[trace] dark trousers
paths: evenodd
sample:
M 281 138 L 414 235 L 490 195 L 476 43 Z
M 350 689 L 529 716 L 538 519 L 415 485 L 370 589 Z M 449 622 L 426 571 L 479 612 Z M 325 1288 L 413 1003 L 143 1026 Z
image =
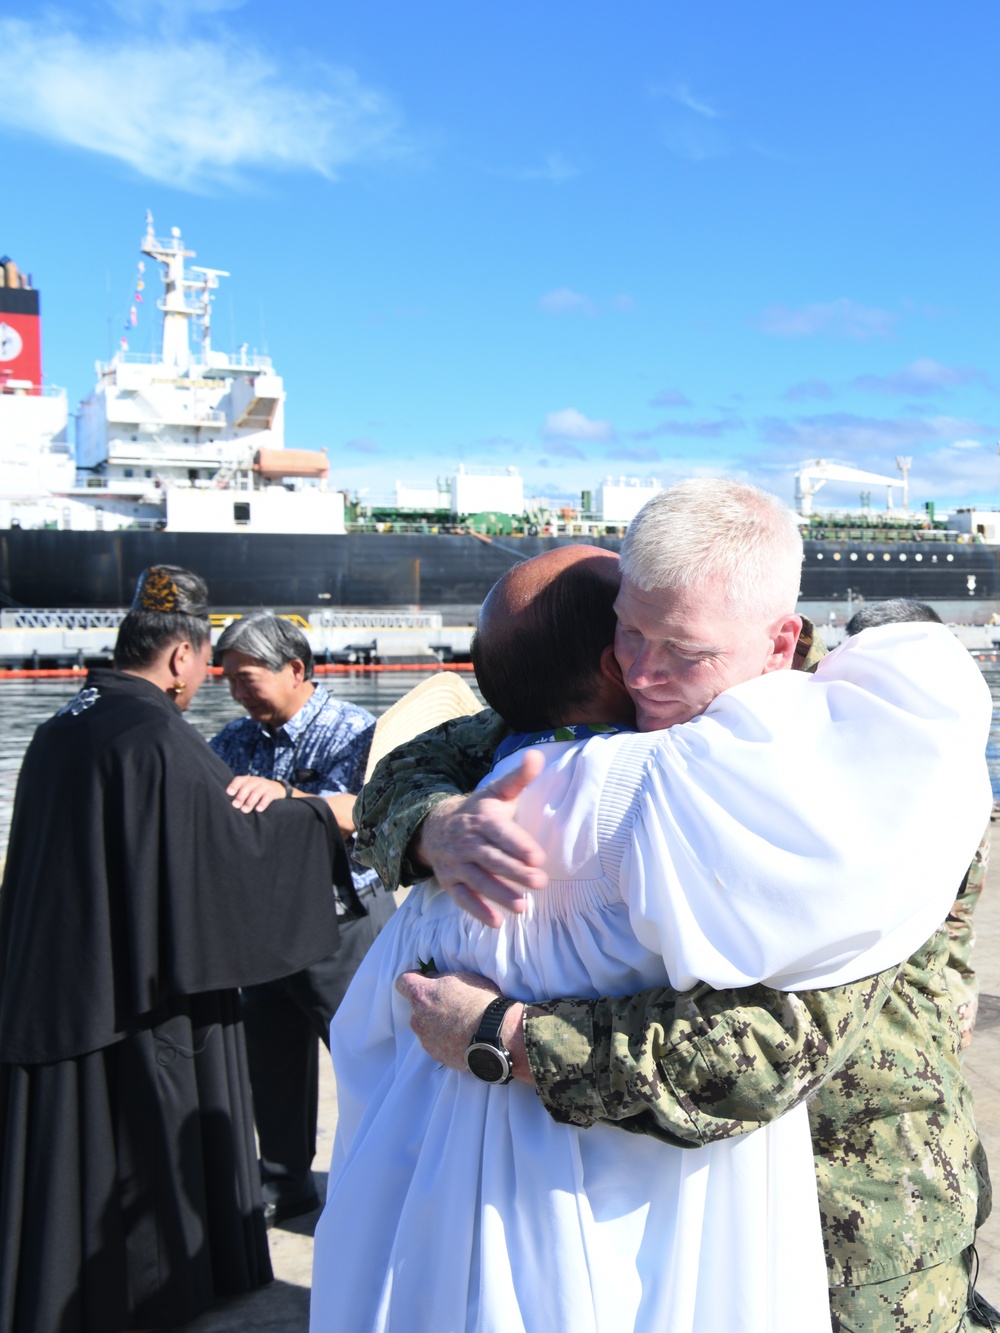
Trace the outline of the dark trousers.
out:
M 340 944 L 332 955 L 289 977 L 243 989 L 243 1010 L 249 1071 L 260 1150 L 262 1187 L 265 1201 L 296 1201 L 312 1194 L 311 1164 L 315 1155 L 318 1105 L 318 1037 L 328 1046 L 328 1026 L 357 969 L 378 932 L 395 909 L 394 896 L 380 889 L 363 897 L 367 916 L 339 916 Z

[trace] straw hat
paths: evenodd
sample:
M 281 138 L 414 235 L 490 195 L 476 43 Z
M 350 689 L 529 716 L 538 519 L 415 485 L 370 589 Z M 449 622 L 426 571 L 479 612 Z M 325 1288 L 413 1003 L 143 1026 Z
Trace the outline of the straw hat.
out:
M 446 721 L 482 711 L 482 703 L 467 683 L 453 672 L 438 672 L 419 684 L 402 697 L 378 718 L 365 773 L 366 783 L 377 764 L 386 754 L 420 734 Z

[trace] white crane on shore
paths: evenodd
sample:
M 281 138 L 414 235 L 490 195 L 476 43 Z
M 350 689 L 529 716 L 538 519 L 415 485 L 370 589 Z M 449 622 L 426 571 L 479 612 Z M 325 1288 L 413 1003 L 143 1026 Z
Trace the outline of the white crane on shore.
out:
M 795 496 L 796 504 L 802 516 L 807 517 L 813 513 L 813 497 L 827 481 L 872 483 L 886 485 L 888 489 L 887 500 L 887 511 L 893 511 L 893 491 L 896 486 L 902 489 L 902 508 L 904 512 L 908 509 L 908 474 L 913 458 L 897 456 L 896 465 L 902 475 L 899 479 L 854 468 L 848 465 L 820 459 L 804 462 L 795 476 Z

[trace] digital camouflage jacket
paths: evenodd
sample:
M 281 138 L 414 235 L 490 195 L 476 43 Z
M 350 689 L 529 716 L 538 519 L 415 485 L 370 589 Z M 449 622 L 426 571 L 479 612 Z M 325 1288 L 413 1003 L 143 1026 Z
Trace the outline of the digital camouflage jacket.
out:
M 558 999 L 527 1007 L 523 1031 L 538 1094 L 553 1118 L 584 1127 L 601 1121 L 691 1147 L 753 1130 L 808 1098 L 830 1285 L 853 1285 L 900 1276 L 953 1257 L 969 1245 L 990 1207 L 989 1180 L 959 1059 L 960 1037 L 947 977 L 950 937 L 943 927 L 905 964 L 848 986 L 791 994 L 759 986 L 724 992 L 701 986 L 683 994 L 660 988 L 622 999 Z M 490 770 L 494 749 L 507 730 L 501 719 L 489 711 L 449 722 L 384 758 L 358 800 L 356 856 L 374 866 L 386 886 L 425 877 L 428 871 L 407 859 L 407 848 L 422 819 L 439 800 L 470 789 Z M 809 670 L 825 650 L 805 640 L 794 665 Z

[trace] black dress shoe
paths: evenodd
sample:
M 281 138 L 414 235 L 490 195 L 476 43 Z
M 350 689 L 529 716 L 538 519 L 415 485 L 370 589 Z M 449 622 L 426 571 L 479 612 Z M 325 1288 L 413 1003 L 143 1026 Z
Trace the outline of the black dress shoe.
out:
M 321 1206 L 318 1196 L 314 1191 L 311 1195 L 295 1199 L 273 1201 L 269 1200 L 264 1201 L 263 1206 L 265 1225 L 269 1229 L 287 1220 L 316 1211 Z

